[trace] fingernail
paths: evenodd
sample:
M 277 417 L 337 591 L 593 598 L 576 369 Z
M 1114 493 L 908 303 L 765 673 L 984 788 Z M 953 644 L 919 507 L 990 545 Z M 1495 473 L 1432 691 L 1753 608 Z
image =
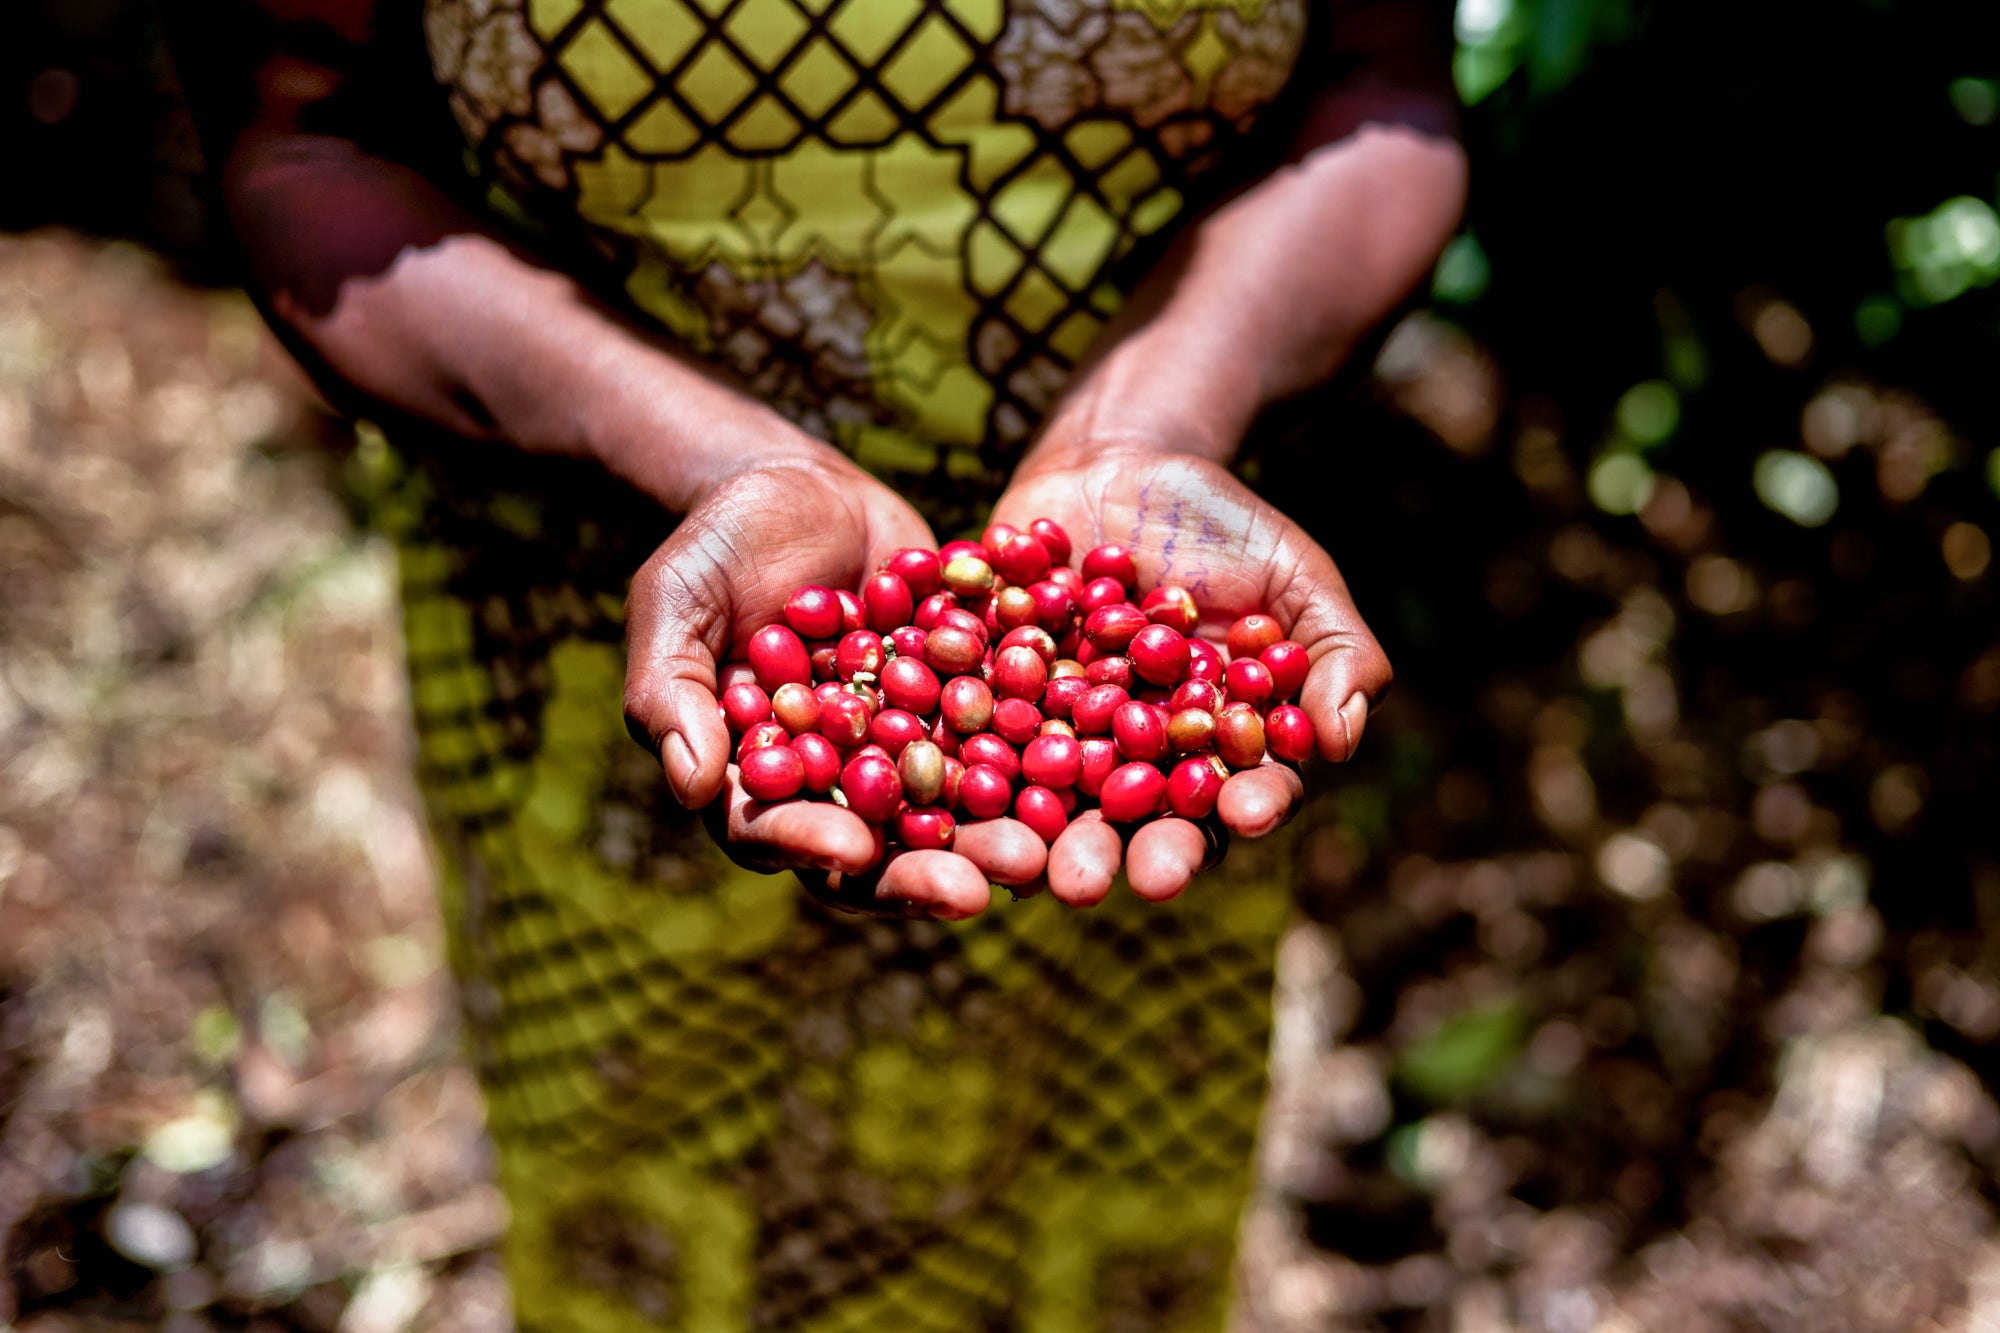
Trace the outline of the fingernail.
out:
M 696 759 L 684 738 L 677 732 L 667 732 L 661 747 L 663 765 L 672 791 L 677 801 L 686 807 L 687 803 L 686 790 L 696 770 Z
M 1365 728 L 1368 711 L 1368 701 L 1363 693 L 1355 692 L 1338 709 L 1344 727 L 1346 749 L 1341 761 L 1350 760 L 1357 751 Z

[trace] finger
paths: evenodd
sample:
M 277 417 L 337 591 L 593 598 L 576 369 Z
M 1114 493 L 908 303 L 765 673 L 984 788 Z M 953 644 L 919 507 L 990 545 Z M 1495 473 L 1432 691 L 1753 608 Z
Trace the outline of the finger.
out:
M 1313 725 L 1320 754 L 1333 761 L 1350 759 L 1359 743 L 1369 708 L 1389 688 L 1394 672 L 1384 651 L 1356 608 L 1345 583 L 1329 554 L 1299 533 L 1289 561 L 1273 562 L 1274 586 L 1267 589 L 1274 610 L 1291 626 L 1291 637 L 1305 647 L 1312 665 L 1299 700 Z
M 1117 831 L 1099 817 L 1079 817 L 1063 830 L 1048 850 L 1047 879 L 1052 895 L 1069 906 L 1083 908 L 1094 906 L 1108 894 L 1123 857 L 1123 843 Z
M 750 797 L 739 784 L 735 765 L 728 766 L 719 843 L 732 859 L 748 868 L 769 871 L 807 868 L 856 874 L 865 872 L 877 862 L 878 850 L 874 833 L 858 816 L 831 803 L 791 800 L 766 804 Z
M 657 551 L 635 577 L 627 603 L 627 663 L 625 708 L 628 730 L 660 757 L 672 793 L 683 806 L 697 809 L 710 803 L 723 788 L 730 757 L 730 737 L 718 709 L 717 658 L 729 619 L 729 592 L 718 580 L 702 580 L 698 571 L 711 566 L 683 540 L 686 526 Z
M 959 825 L 951 849 L 977 866 L 990 882 L 1015 887 L 1031 884 L 1043 874 L 1049 851 L 1039 836 L 1018 820 L 1001 818 Z
M 968 858 L 953 852 L 931 850 L 901 852 L 888 861 L 877 887 L 877 898 L 898 900 L 919 908 L 939 920 L 962 920 L 980 914 L 990 903 L 990 890 L 986 874 Z
M 1163 818 L 1144 824 L 1134 833 L 1126 850 L 1126 874 L 1133 891 L 1149 901 L 1160 902 L 1173 898 L 1186 888 L 1205 860 L 1209 841 L 1194 823 L 1180 818 Z
M 1270 833 L 1289 819 L 1303 801 L 1304 785 L 1299 775 L 1289 767 L 1272 762 L 1233 774 L 1226 780 L 1217 799 L 1216 812 L 1225 826 L 1236 835 L 1255 838 Z

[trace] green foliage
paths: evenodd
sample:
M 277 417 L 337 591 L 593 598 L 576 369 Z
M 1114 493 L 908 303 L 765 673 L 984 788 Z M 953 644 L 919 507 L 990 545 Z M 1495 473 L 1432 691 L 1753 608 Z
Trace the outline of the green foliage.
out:
M 1464 1009 L 1406 1047 L 1397 1058 L 1396 1073 L 1400 1082 L 1414 1094 L 1433 1103 L 1458 1103 L 1475 1096 L 1510 1066 L 1523 1049 L 1528 1027 L 1526 1009 L 1518 997 L 1509 995 Z

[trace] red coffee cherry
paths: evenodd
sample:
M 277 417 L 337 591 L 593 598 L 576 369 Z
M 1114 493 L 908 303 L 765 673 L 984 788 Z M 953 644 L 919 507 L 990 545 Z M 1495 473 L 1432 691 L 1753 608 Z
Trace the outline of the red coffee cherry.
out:
M 1022 774 L 1027 781 L 1043 788 L 1060 789 L 1072 787 L 1082 774 L 1082 748 L 1077 740 L 1058 734 L 1043 734 L 1027 743 L 1022 755 Z
M 805 639 L 823 639 L 835 637 L 841 632 L 842 607 L 836 594 L 830 589 L 816 585 L 808 585 L 794 591 L 783 608 L 784 619 L 792 630 Z
M 1264 724 L 1252 705 L 1245 703 L 1231 703 L 1216 719 L 1215 750 L 1230 768 L 1239 770 L 1255 767 L 1263 760 L 1266 746 Z
M 940 807 L 911 807 L 900 812 L 896 817 L 897 838 L 902 845 L 913 850 L 941 850 L 949 848 L 953 844 L 956 825 L 952 815 Z
M 942 676 L 958 676 L 977 670 L 985 653 L 985 646 L 976 635 L 956 625 L 940 625 L 927 635 L 924 658 L 926 663 Z
M 1177 764 L 1167 779 L 1166 798 L 1169 811 L 1179 817 L 1194 820 L 1206 818 L 1213 812 L 1227 773 L 1213 756 L 1187 758 Z
M 890 706 L 925 715 L 934 711 L 939 703 L 941 687 L 938 677 L 931 668 L 918 658 L 899 655 L 888 660 L 881 669 L 879 683 L 882 693 Z
M 1104 653 L 1122 653 L 1140 630 L 1146 627 L 1148 622 L 1143 614 L 1128 603 L 1120 602 L 1102 606 L 1090 613 L 1084 623 L 1084 635 L 1093 647 Z
M 1284 638 L 1283 630 L 1276 620 L 1267 615 L 1253 613 L 1238 619 L 1230 628 L 1227 635 L 1227 644 L 1231 659 L 1255 658 L 1265 650 Z
M 747 645 L 746 656 L 759 685 L 767 695 L 783 684 L 793 682 L 808 684 L 813 680 L 812 664 L 800 637 L 786 625 L 770 625 L 756 632 Z
M 994 617 L 999 630 L 1010 631 L 1020 627 L 1038 625 L 1039 613 L 1036 600 L 1027 588 L 1010 586 L 999 591 L 993 598 Z
M 862 599 L 868 628 L 885 635 L 910 622 L 916 601 L 909 586 L 899 575 L 885 571 L 872 576 L 863 587 Z
M 871 721 L 868 734 L 870 742 L 881 746 L 891 758 L 899 758 L 907 746 L 919 741 L 927 741 L 928 729 L 925 723 L 914 714 L 903 710 L 890 708 L 882 710 Z
M 1009 744 L 1018 747 L 1025 745 L 1035 738 L 1044 719 L 1039 709 L 1022 698 L 1008 698 L 996 701 L 992 722 L 993 733 Z
M 1113 714 L 1112 732 L 1120 754 L 1129 761 L 1151 763 L 1163 758 L 1168 749 L 1166 730 L 1153 706 L 1137 701 L 1131 701 L 1120 706 Z
M 1311 664 L 1306 649 L 1292 640 L 1282 640 L 1261 652 L 1259 659 L 1271 673 L 1273 684 L 1273 697 L 1282 700 L 1297 698 L 1309 673 Z
M 1021 791 L 1014 804 L 1014 817 L 1027 826 L 1045 843 L 1052 844 L 1068 824 L 1068 813 L 1059 795 L 1043 786 L 1031 785 Z
M 936 592 L 941 585 L 942 565 L 938 553 L 918 548 L 904 548 L 891 554 L 885 562 L 884 569 L 902 579 L 909 589 L 913 597 L 921 601 Z
M 1192 639 L 1189 641 L 1190 655 L 1189 678 L 1220 684 L 1224 678 L 1226 667 L 1221 652 L 1204 640 Z
M 1069 568 L 1064 564 L 1059 563 L 1049 572 L 1048 581 L 1055 583 L 1071 594 L 1072 598 L 1080 596 L 1086 582 L 1076 570 Z
M 724 690 L 720 702 L 722 714 L 732 734 L 740 736 L 755 724 L 771 718 L 773 714 L 772 699 L 761 687 L 749 682 L 741 682 Z
M 1125 690 L 1115 685 L 1099 685 L 1092 688 L 1076 700 L 1071 710 L 1071 722 L 1085 736 L 1100 735 L 1111 731 L 1113 714 L 1130 699 Z
M 1173 628 L 1185 636 L 1192 635 L 1200 620 L 1199 609 L 1191 593 L 1184 587 L 1169 584 L 1156 587 L 1145 595 L 1140 604 L 1140 608 L 1152 622 Z
M 852 750 L 866 742 L 873 712 L 861 697 L 841 690 L 831 695 L 821 702 L 820 732 L 825 738 L 843 750 Z
M 1230 701 L 1250 704 L 1254 707 L 1263 705 L 1271 697 L 1273 690 L 1272 672 L 1258 659 L 1251 657 L 1232 660 L 1227 667 L 1226 686 Z
M 1071 592 L 1052 579 L 1045 579 L 1031 585 L 1025 589 L 1035 607 L 1036 623 L 1052 634 L 1066 627 L 1075 609 L 1075 599 Z
M 1065 530 L 1052 519 L 1038 518 L 1031 522 L 1029 531 L 1045 548 L 1053 565 L 1060 566 L 1067 565 L 1072 551 L 1071 539 Z
M 1055 640 L 1046 631 L 1035 625 L 1028 625 L 1009 630 L 1000 640 L 996 646 L 997 651 L 1017 646 L 1031 648 L 1046 666 L 1052 667 L 1059 660 Z
M 1042 656 L 1033 648 L 1021 645 L 1001 648 L 994 657 L 993 687 L 997 695 L 1007 699 L 1032 701 L 1040 699 L 1048 682 L 1047 666 Z
M 1285 704 L 1272 708 L 1264 720 L 1265 741 L 1270 753 L 1278 759 L 1296 763 L 1303 762 L 1313 754 L 1315 747 L 1315 734 L 1311 721 L 1302 709 L 1293 705 Z
M 968 607 L 950 607 L 942 610 L 939 614 L 935 628 L 951 627 L 963 629 L 985 643 L 992 637 L 991 631 L 982 618 L 976 614 Z
M 990 555 L 996 555 L 1015 537 L 1021 534 L 1021 529 L 1003 521 L 997 521 L 988 525 L 982 534 L 979 545 Z
M 1191 662 L 1191 652 L 1186 637 L 1178 630 L 1165 624 L 1155 623 L 1140 629 L 1131 639 L 1128 652 L 1134 672 L 1142 679 L 1155 685 L 1170 686 L 1177 684 L 1184 677 Z
M 838 781 L 842 765 L 840 754 L 834 745 L 822 735 L 813 733 L 793 737 L 790 746 L 802 761 L 805 790 L 822 795 L 832 791 Z
M 966 766 L 959 783 L 959 803 L 967 815 L 977 819 L 992 819 L 1006 813 L 1012 800 L 1012 784 L 1001 769 L 989 764 L 975 763 Z
M 956 759 L 945 755 L 942 760 L 944 768 L 944 779 L 938 800 L 939 804 L 954 810 L 959 809 L 960 786 L 966 768 Z
M 739 743 L 736 753 L 738 762 L 758 749 L 787 745 L 790 738 L 781 725 L 775 721 L 766 721 L 755 724 L 745 732 Z
M 771 708 L 776 720 L 794 737 L 818 732 L 821 703 L 811 687 L 796 683 L 789 683 L 780 687 L 772 697 Z
M 927 631 L 912 625 L 907 625 L 890 632 L 886 637 L 887 646 L 892 647 L 898 657 L 919 661 L 923 659 Z
M 968 557 L 984 560 L 987 553 L 983 544 L 975 541 L 957 540 L 945 544 L 937 554 L 942 565 L 948 565 L 954 559 Z
M 841 680 L 851 682 L 864 675 L 871 678 L 878 677 L 887 657 L 881 636 L 867 630 L 857 630 L 842 637 L 836 647 L 835 672 Z
M 1112 822 L 1123 823 L 1149 818 L 1159 811 L 1165 797 L 1166 779 L 1153 764 L 1136 762 L 1124 764 L 1113 770 L 1104 781 L 1099 800 L 1104 817 Z
M 1170 708 L 1177 712 L 1192 708 L 1211 713 L 1218 711 L 1226 701 L 1222 691 L 1214 682 L 1190 678 L 1174 690 L 1169 702 Z
M 867 628 L 865 606 L 859 596 L 844 589 L 836 590 L 835 595 L 841 606 L 841 634 Z
M 1068 722 L 1060 719 L 1050 718 L 1045 718 L 1038 730 L 1038 736 L 1060 735 L 1071 739 L 1079 739 L 1074 727 Z
M 991 724 L 995 702 L 992 692 L 984 682 L 972 677 L 957 677 L 946 682 L 941 691 L 940 704 L 942 720 L 953 730 L 965 737 L 983 731 Z
M 1079 741 L 1082 757 L 1082 768 L 1075 789 L 1092 798 L 1100 795 L 1104 782 L 1120 762 L 1115 743 L 1110 737 L 1086 737 Z
M 804 785 L 805 771 L 802 757 L 787 744 L 760 748 L 744 756 L 739 763 L 739 780 L 745 791 L 756 800 L 768 802 L 785 800 L 797 795 Z
M 930 594 L 919 603 L 912 615 L 912 624 L 926 632 L 936 627 L 944 611 L 959 606 L 959 599 L 953 593 L 940 591 Z
M 1090 682 L 1079 676 L 1058 676 L 1050 680 L 1044 691 L 1041 707 L 1047 717 L 1071 721 L 1073 705 L 1091 688 Z
M 1094 684 L 1110 684 L 1129 691 L 1134 688 L 1136 681 L 1132 661 L 1129 657 L 1117 653 L 1094 657 L 1085 668 L 1086 678 Z
M 902 800 L 901 783 L 894 763 L 881 754 L 863 752 L 849 759 L 842 772 L 839 786 L 850 810 L 866 822 L 880 824 L 889 819 Z
M 1086 553 L 1082 561 L 1082 575 L 1087 580 L 1112 577 L 1128 588 L 1137 584 L 1137 572 L 1131 551 L 1125 546 L 1113 543 L 1102 545 Z
M 1118 580 L 1110 578 L 1100 578 L 1087 581 L 1075 596 L 1078 611 L 1086 617 L 1105 606 L 1125 601 L 1125 588 Z M 1050 575 L 1053 582 L 1055 570 Z
M 991 733 L 982 733 L 968 737 L 961 743 L 959 757 L 969 769 L 982 764 L 991 766 L 1005 776 L 1010 784 L 1019 778 L 1021 771 L 1019 754 L 1013 746 L 999 736 Z
M 996 551 L 992 564 L 996 573 L 1008 583 L 1022 587 L 1043 580 L 1050 571 L 1052 563 L 1049 551 L 1037 537 L 1024 533 L 1015 535 Z

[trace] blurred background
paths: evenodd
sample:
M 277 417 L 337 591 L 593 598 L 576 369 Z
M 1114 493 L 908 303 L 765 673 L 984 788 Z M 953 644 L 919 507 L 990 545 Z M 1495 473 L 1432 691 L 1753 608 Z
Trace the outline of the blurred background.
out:
M 1457 68 L 1476 174 L 1469 224 L 1367 370 L 1294 412 L 1250 472 L 1275 494 L 1325 496 L 1310 514 L 1397 662 L 1400 679 L 1352 769 L 1322 778 L 1299 874 L 1304 917 L 1285 941 L 1260 1187 L 1245 1222 L 1240 1326 L 1256 1330 L 2000 1330 L 2000 801 L 1994 534 L 1999 528 L 2000 12 L 1975 0 L 1459 0 Z M 373 1330 L 505 1328 L 508 1301 L 491 1248 L 504 1226 L 454 1021 L 409 761 L 392 558 L 347 498 L 348 430 L 324 414 L 241 294 L 150 10 L 133 0 L 16 0 L 0 70 L 0 834 L 0 1327 Z

